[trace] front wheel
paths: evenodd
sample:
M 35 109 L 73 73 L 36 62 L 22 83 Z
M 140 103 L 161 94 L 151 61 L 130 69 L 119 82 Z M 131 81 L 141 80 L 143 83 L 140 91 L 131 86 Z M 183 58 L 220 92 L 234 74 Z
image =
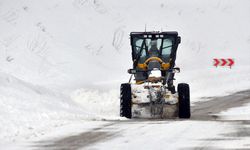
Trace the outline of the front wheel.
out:
M 190 90 L 189 85 L 185 83 L 180 83 L 182 84 L 178 84 L 178 88 L 179 102 L 179 118 L 190 118 L 191 114 L 190 109 Z
M 121 84 L 120 93 L 120 116 L 123 117 L 130 118 L 132 117 L 131 108 L 131 101 L 132 97 L 131 90 L 131 85 L 127 83 L 123 84 Z

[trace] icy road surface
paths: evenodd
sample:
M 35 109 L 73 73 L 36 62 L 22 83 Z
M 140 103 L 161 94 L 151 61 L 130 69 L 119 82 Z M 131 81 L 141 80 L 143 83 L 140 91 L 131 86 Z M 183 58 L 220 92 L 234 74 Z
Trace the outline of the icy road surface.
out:
M 35 142 L 32 147 L 38 149 L 65 149 L 69 150 L 82 149 L 128 149 L 250 149 L 250 120 L 243 120 L 239 119 L 229 120 L 225 120 L 220 117 L 220 112 L 236 107 L 240 107 L 247 103 L 250 103 L 250 90 L 242 92 L 239 92 L 229 96 L 215 98 L 209 101 L 196 103 L 192 108 L 192 118 L 189 120 L 182 120 L 178 119 L 174 120 L 143 120 L 139 119 L 125 120 L 93 121 L 83 123 L 79 132 L 62 137 L 52 138 L 46 140 Z M 78 126 L 71 128 L 80 128 Z

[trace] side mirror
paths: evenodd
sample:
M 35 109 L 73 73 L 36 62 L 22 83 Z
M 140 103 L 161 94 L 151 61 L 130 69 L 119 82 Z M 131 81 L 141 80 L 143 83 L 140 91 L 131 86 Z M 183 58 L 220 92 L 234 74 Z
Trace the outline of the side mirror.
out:
M 173 67 L 173 73 L 180 73 L 180 68 L 179 67 L 175 67 L 174 69 Z
M 136 74 L 136 69 L 128 69 L 128 73 L 131 74 Z
M 177 38 L 177 43 L 180 44 L 181 42 L 181 37 L 179 35 Z

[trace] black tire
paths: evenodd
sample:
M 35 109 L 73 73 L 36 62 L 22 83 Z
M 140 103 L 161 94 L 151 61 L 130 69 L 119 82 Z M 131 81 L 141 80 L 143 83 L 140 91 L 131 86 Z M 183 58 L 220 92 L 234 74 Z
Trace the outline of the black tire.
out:
M 123 117 L 130 118 L 132 117 L 131 108 L 131 101 L 132 97 L 131 90 L 131 85 L 127 83 L 123 84 L 121 84 L 120 93 L 120 116 Z
M 180 83 L 182 84 L 178 84 L 178 88 L 179 100 L 179 118 L 190 118 L 191 114 L 190 109 L 190 92 L 189 85 L 185 83 Z

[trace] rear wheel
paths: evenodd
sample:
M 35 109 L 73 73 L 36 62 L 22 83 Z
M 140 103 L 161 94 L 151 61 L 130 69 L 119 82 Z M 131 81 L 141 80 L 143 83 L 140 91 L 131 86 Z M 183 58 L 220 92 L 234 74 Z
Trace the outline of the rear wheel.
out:
M 182 84 L 178 84 L 178 88 L 179 100 L 179 118 L 190 118 L 191 115 L 190 110 L 190 92 L 189 85 L 185 83 L 180 83 Z
M 123 84 L 121 84 L 120 93 L 120 116 L 123 117 L 130 118 L 132 117 L 131 110 L 131 100 L 132 98 L 131 94 L 132 96 L 131 91 L 131 85 L 127 83 Z

